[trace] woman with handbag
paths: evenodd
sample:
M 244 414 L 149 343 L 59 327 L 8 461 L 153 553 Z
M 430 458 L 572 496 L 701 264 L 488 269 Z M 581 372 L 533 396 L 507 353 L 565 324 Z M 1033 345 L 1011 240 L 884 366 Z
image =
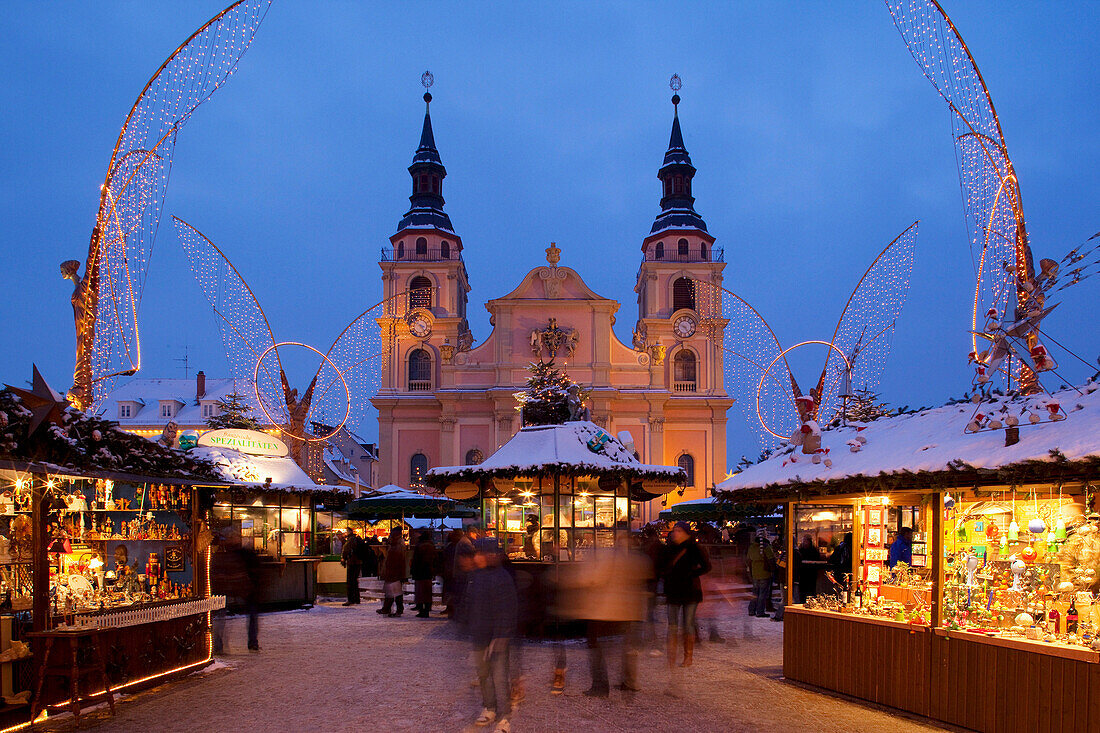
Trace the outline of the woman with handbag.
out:
M 383 583 L 385 598 L 383 607 L 377 612 L 392 618 L 403 615 L 403 584 L 407 578 L 407 569 L 406 550 L 401 527 L 394 527 L 391 531 L 387 551 L 379 575 L 380 579 Z

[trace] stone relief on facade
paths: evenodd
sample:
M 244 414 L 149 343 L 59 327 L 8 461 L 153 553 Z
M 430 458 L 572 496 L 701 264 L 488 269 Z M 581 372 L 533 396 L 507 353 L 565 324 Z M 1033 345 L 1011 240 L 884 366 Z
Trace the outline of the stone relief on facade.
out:
M 573 328 L 563 328 L 558 326 L 555 318 L 549 318 L 548 328 L 532 330 L 530 334 L 530 344 L 533 355 L 541 358 L 544 352 L 552 359 L 557 356 L 559 351 L 563 349 L 571 359 L 575 355 L 579 338 L 577 331 Z
M 633 332 L 633 336 L 632 343 L 635 350 L 643 352 L 647 350 L 647 325 L 639 319 Z

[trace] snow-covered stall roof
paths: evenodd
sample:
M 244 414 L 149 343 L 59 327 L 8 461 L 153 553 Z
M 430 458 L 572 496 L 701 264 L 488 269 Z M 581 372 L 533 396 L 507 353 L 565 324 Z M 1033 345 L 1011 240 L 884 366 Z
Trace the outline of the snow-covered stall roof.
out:
M 227 448 L 207 446 L 197 446 L 188 452 L 194 458 L 210 461 L 226 480 L 239 484 L 282 490 L 291 490 L 301 492 L 334 493 L 351 493 L 348 487 L 333 485 L 316 485 L 305 472 L 291 458 L 253 455 Z
M 682 468 L 641 463 L 621 441 L 590 421 L 575 421 L 562 424 L 526 426 L 481 464 L 439 467 L 428 470 L 425 481 L 430 485 L 441 488 L 455 480 L 475 480 L 492 477 L 511 478 L 518 476 L 557 473 L 572 475 L 614 475 L 665 480 L 682 484 L 687 479 Z
M 880 479 L 881 489 L 915 488 L 913 484 L 904 485 L 904 479 L 915 474 L 988 477 L 990 483 L 1046 475 L 1051 478 L 1080 474 L 1082 468 L 1100 475 L 1100 385 L 1092 383 L 1047 395 L 995 397 L 993 403 L 983 403 L 978 411 L 1003 422 L 1009 414 L 1019 419 L 1019 442 L 1007 447 L 1004 429 L 965 432 L 977 407 L 968 401 L 877 420 L 861 426 L 827 429 L 822 432 L 823 461 L 815 463 L 797 447 L 786 445 L 766 460 L 752 466 L 716 485 L 716 491 L 741 492 L 734 497 L 759 494 L 759 499 L 782 490 L 814 485 L 824 488 L 853 488 L 859 480 Z M 1031 424 L 1030 415 L 1049 421 L 1048 403 L 1057 401 L 1067 417 L 1063 420 Z

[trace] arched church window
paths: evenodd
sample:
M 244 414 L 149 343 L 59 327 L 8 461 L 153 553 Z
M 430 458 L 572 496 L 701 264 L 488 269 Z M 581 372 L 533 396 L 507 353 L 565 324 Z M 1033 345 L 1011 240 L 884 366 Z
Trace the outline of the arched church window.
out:
M 430 308 L 432 299 L 432 282 L 427 276 L 419 275 L 412 278 L 409 283 L 409 306 L 410 310 L 418 308 Z
M 465 465 L 478 465 L 484 461 L 484 454 L 477 448 L 468 450 L 465 456 Z
M 700 248 L 702 260 L 705 262 L 708 261 L 708 250 L 706 242 L 702 243 Z
M 423 348 L 417 348 L 410 352 L 408 359 L 408 391 L 431 391 L 432 368 L 431 354 Z
M 676 280 L 673 284 L 673 310 L 688 309 L 695 310 L 695 300 L 694 287 L 690 279 L 682 277 Z
M 425 237 L 420 237 L 416 239 L 415 248 L 416 255 L 421 256 L 425 256 L 427 253 L 427 241 Z
M 687 486 L 692 487 L 695 485 L 695 477 L 694 473 L 695 463 L 694 459 L 689 453 L 684 453 L 678 458 L 677 463 L 678 466 L 683 469 L 687 477 Z
M 655 259 L 660 260 L 664 259 L 664 246 L 663 242 L 657 242 L 655 246 Z
M 441 258 L 445 260 L 450 259 L 450 243 L 446 240 L 442 240 L 440 247 L 440 252 Z
M 687 257 L 689 254 L 689 244 L 687 239 L 681 238 L 678 242 L 678 255 L 681 257 Z
M 403 240 L 398 242 L 397 249 L 396 259 L 401 260 L 404 255 L 404 244 Z
M 680 176 L 673 176 L 673 194 L 683 194 L 683 178 Z
M 666 197 L 671 195 L 672 188 L 670 179 L 666 178 L 663 182 L 663 195 Z
M 673 360 L 673 392 L 695 392 L 697 387 L 696 376 L 696 358 L 693 352 L 687 349 L 677 352 Z
M 419 452 L 410 457 L 410 488 L 424 488 L 423 479 L 428 470 L 428 457 L 424 454 Z

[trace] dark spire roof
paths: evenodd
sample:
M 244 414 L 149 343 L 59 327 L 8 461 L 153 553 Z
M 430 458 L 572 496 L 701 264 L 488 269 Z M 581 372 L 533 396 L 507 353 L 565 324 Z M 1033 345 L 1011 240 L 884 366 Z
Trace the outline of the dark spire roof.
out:
M 651 234 L 666 229 L 698 229 L 706 233 L 707 229 L 705 222 L 693 208 L 694 199 L 691 193 L 691 182 L 696 170 L 692 164 L 689 154 L 684 144 L 678 113 L 679 95 L 674 93 L 672 100 L 674 107 L 674 116 L 668 149 L 665 154 L 663 163 L 657 174 L 662 183 L 661 211 L 656 218 L 651 229 Z
M 426 106 L 420 142 L 408 169 L 413 181 L 413 192 L 410 197 L 411 207 L 398 224 L 398 231 L 409 228 L 438 228 L 453 233 L 451 221 L 443 209 L 442 183 L 447 174 L 436 147 L 430 116 L 430 103 L 433 96 L 427 92 L 423 95 Z

